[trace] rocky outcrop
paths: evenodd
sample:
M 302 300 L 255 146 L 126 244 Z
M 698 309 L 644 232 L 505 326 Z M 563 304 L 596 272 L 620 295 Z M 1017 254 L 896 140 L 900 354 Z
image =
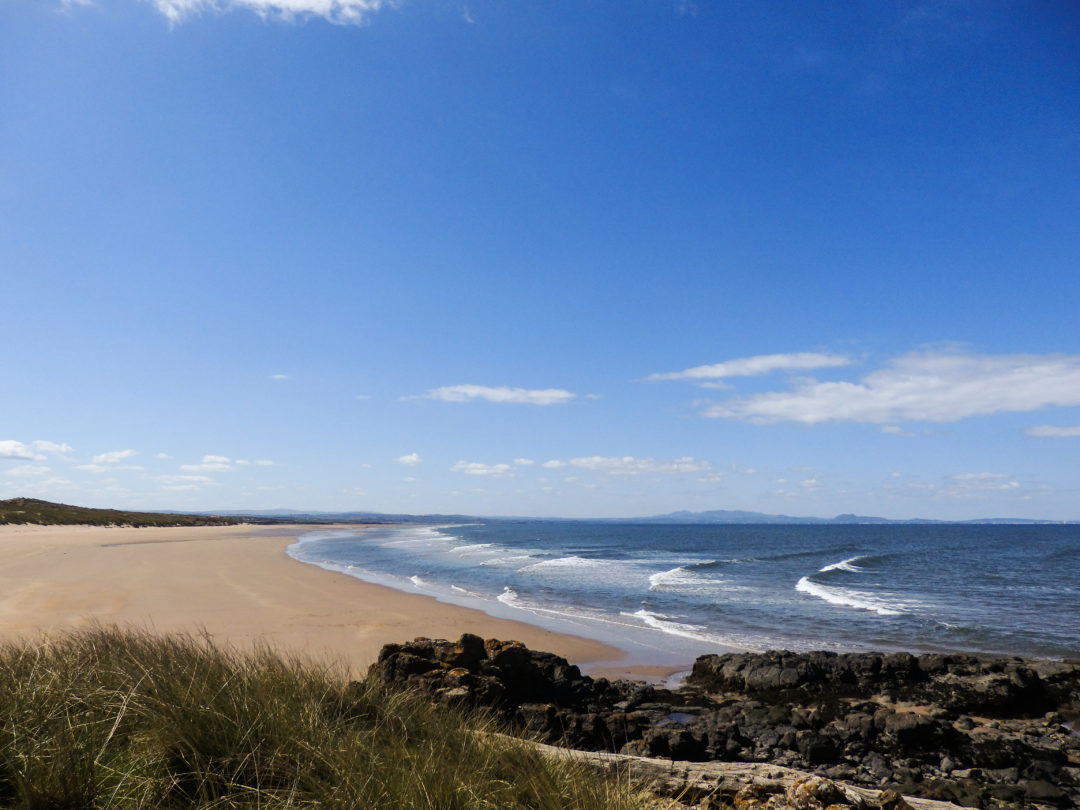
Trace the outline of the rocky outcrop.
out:
M 370 676 L 427 692 L 440 702 L 484 708 L 536 739 L 582 749 L 679 760 L 764 763 L 812 771 L 830 779 L 979 807 L 1071 807 L 1080 804 L 1080 739 L 1066 722 L 1080 715 L 1080 665 L 955 655 L 855 654 L 773 652 L 699 657 L 685 686 L 674 691 L 632 682 L 589 678 L 558 655 L 530 650 L 521 644 L 466 635 L 456 642 L 423 639 L 384 647 Z
M 773 651 L 761 654 L 706 655 L 697 659 L 688 682 L 713 691 L 732 692 L 768 699 L 799 700 L 824 697 L 868 699 L 881 696 L 925 703 L 956 714 L 975 714 L 993 717 L 1037 717 L 1055 708 L 1063 699 L 1055 683 L 1045 680 L 1022 659 L 991 659 L 959 654 L 928 654 L 924 655 L 865 653 L 840 654 L 822 651 L 807 653 Z

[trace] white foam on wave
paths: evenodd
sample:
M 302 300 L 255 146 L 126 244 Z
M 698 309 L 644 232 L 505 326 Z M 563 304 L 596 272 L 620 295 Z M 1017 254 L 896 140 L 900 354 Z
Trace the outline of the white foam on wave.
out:
M 704 577 L 694 572 L 687 566 L 678 566 L 669 570 L 654 573 L 649 576 L 649 590 L 654 591 L 709 588 L 721 585 L 722 581 Z
M 796 590 L 821 599 L 832 604 L 871 611 L 883 615 L 899 615 L 910 612 L 910 606 L 902 602 L 888 602 L 875 594 L 834 586 L 829 586 L 814 582 L 808 577 L 803 576 L 796 584 Z
M 535 570 L 550 570 L 569 569 L 596 568 L 606 565 L 605 561 L 583 558 L 576 555 L 551 559 L 538 562 L 520 569 L 520 572 Z
M 647 626 L 669 635 L 730 647 L 739 647 L 755 651 L 744 642 L 726 638 L 707 632 L 707 628 L 703 626 L 674 621 L 673 617 L 650 611 L 643 608 L 631 614 L 623 614 L 634 617 Z
M 481 551 L 486 551 L 494 547 L 495 543 L 478 543 L 474 544 L 470 544 L 457 546 L 450 549 L 451 553 L 466 554 Z
M 423 588 L 429 584 L 418 576 L 414 575 L 409 578 L 412 583 L 418 588 Z
M 504 592 L 495 599 L 505 605 L 540 616 L 556 617 L 565 620 L 569 620 L 575 623 L 588 622 L 593 624 L 612 625 L 623 628 L 627 628 L 627 623 L 613 619 L 602 611 L 567 606 L 553 607 L 533 603 L 521 598 L 518 593 L 508 586 L 504 586 Z
M 451 584 L 451 590 L 473 598 L 484 600 L 491 598 L 483 594 L 463 588 L 455 584 Z
M 862 559 L 867 555 L 859 555 L 838 562 L 827 565 L 820 569 L 818 573 L 822 573 L 834 570 L 840 570 L 857 573 L 866 570 L 854 564 L 857 561 Z
M 404 530 L 394 538 L 378 544 L 384 547 L 409 546 L 411 545 L 430 544 L 444 542 L 451 542 L 458 538 L 448 538 L 440 533 L 430 530 L 425 529 L 423 530 Z M 399 535 L 404 533 L 404 537 Z
M 504 591 L 496 597 L 497 601 L 509 606 L 522 609 L 526 609 L 523 605 L 517 592 L 512 589 L 508 586 L 504 586 Z
M 531 554 L 521 554 L 519 555 L 499 555 L 482 561 L 478 564 L 484 566 L 516 565 L 524 560 L 534 559 Z

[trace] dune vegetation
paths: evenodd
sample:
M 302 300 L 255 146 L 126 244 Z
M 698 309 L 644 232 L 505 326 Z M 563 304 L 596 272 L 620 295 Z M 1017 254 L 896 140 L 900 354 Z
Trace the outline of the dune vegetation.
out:
M 0 501 L 0 524 L 83 525 L 106 526 L 155 527 L 232 525 L 242 522 L 238 519 L 204 515 L 137 512 L 74 506 L 29 498 L 13 498 Z
M 622 780 L 604 780 L 577 762 L 544 759 L 528 742 L 495 734 L 492 720 L 433 706 L 428 698 L 366 682 L 350 681 L 334 669 L 264 650 L 245 655 L 204 638 L 165 636 L 113 628 L 93 628 L 34 643 L 10 643 L 0 648 L 0 806 L 27 810 L 111 808 L 273 808 L 284 807 L 429 809 L 507 808 L 625 810 L 648 807 L 648 797 Z

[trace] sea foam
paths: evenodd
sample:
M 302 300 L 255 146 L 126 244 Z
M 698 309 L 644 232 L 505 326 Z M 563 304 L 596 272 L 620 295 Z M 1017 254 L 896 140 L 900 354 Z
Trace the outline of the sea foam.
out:
M 713 589 L 722 584 L 722 580 L 709 579 L 694 572 L 691 568 L 713 564 L 711 561 L 707 563 L 698 563 L 693 566 L 682 565 L 671 569 L 654 573 L 649 576 L 649 590 L 656 592 L 667 590 L 692 590 Z
M 857 573 L 866 570 L 854 564 L 860 560 L 865 559 L 865 555 L 859 555 L 834 563 L 825 566 L 820 569 L 818 573 L 822 573 L 835 570 L 840 570 Z
M 909 606 L 901 602 L 888 602 L 874 594 L 835 586 L 825 585 L 813 581 L 807 576 L 800 578 L 795 586 L 796 590 L 821 599 L 832 604 L 871 611 L 883 615 L 900 615 L 906 612 L 911 612 Z

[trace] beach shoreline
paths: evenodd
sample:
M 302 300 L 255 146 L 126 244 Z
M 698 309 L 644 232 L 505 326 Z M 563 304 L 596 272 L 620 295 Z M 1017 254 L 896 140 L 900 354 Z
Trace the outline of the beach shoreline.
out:
M 520 640 L 531 648 L 552 651 L 595 674 L 657 681 L 690 667 L 621 667 L 624 652 L 608 644 L 488 615 L 478 610 L 441 603 L 429 596 L 405 593 L 291 559 L 284 550 L 301 535 L 312 530 L 347 527 L 299 525 L 261 526 L 242 524 L 236 526 L 160 528 L 0 525 L 0 641 L 9 642 L 38 638 L 98 624 L 132 626 L 156 632 L 202 634 L 242 650 L 262 645 L 343 666 L 351 677 L 361 677 L 384 645 L 423 637 L 455 639 L 467 631 L 488 638 Z

